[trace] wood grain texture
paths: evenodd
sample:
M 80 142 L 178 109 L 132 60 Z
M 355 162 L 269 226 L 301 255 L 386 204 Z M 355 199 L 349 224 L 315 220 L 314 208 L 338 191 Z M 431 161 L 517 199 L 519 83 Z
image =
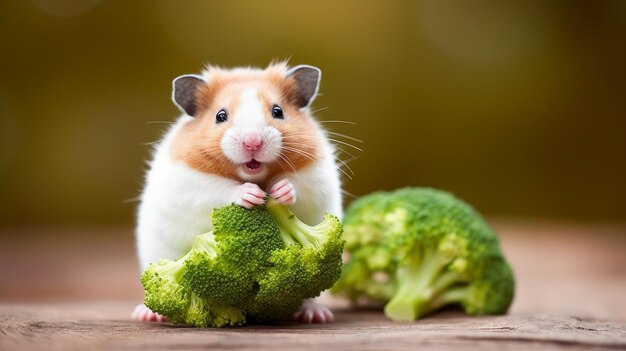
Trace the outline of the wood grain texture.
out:
M 456 348 L 482 350 L 527 349 L 555 350 L 566 349 L 626 349 L 626 325 L 622 322 L 587 320 L 565 316 L 543 315 L 519 315 L 476 317 L 468 317 L 454 311 L 447 311 L 414 323 L 396 323 L 386 320 L 380 312 L 370 310 L 352 311 L 346 310 L 338 311 L 336 323 L 326 325 L 303 325 L 287 323 L 270 326 L 254 326 L 218 329 L 199 329 L 165 324 L 134 322 L 127 317 L 132 303 L 99 303 L 78 304 L 22 304 L 0 305 L 0 350 L 117 350 L 176 349 L 281 350 L 285 349 L 314 350 L 409 350 L 423 347 L 445 350 Z
M 22 230 L 0 231 L 0 350 L 197 350 L 201 349 L 252 350 L 411 350 L 576 350 L 607 349 L 626 350 L 626 230 L 622 227 L 587 227 L 545 223 L 509 222 L 494 223 L 502 238 L 503 248 L 515 271 L 517 279 L 516 298 L 508 316 L 468 317 L 457 311 L 445 311 L 412 323 L 396 323 L 386 320 L 380 310 L 349 310 L 345 301 L 325 297 L 325 302 L 336 309 L 336 322 L 328 325 L 302 325 L 287 323 L 277 325 L 219 329 L 202 329 L 131 321 L 129 316 L 135 304 L 142 299 L 134 253 L 132 231 L 128 229 Z

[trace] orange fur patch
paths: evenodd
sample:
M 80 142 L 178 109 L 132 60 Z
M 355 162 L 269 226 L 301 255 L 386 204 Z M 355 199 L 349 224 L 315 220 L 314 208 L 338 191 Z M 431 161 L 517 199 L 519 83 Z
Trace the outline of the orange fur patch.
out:
M 265 116 L 267 124 L 279 130 L 283 139 L 283 146 L 280 157 L 268 165 L 268 177 L 258 185 L 267 186 L 266 182 L 282 174 L 301 170 L 322 156 L 323 134 L 308 112 L 298 109 L 296 105 L 297 99 L 297 90 L 293 78 L 285 78 L 287 70 L 284 64 L 270 65 L 266 70 L 224 70 L 217 68 L 210 68 L 204 73 L 208 80 L 208 84 L 201 87 L 197 93 L 197 102 L 198 112 L 194 120 L 186 125 L 174 136 L 172 154 L 175 159 L 184 161 L 191 167 L 206 173 L 213 174 L 241 181 L 237 175 L 237 167 L 224 154 L 220 146 L 221 140 L 226 130 L 231 127 L 239 102 L 239 97 L 244 89 L 253 86 L 257 88 L 260 100 L 266 111 Z M 270 115 L 273 104 L 278 104 L 283 110 L 285 119 L 275 119 Z M 226 109 L 230 118 L 225 122 L 217 124 L 214 119 L 216 114 L 222 108 Z

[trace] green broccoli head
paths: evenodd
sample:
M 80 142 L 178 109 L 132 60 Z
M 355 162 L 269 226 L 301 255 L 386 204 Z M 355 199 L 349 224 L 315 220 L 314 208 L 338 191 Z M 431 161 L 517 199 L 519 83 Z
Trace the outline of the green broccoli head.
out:
M 364 297 L 387 303 L 384 310 L 388 317 L 395 320 L 415 320 L 448 304 L 460 304 L 467 314 L 505 313 L 512 299 L 514 283 L 512 272 L 501 252 L 496 234 L 470 206 L 446 192 L 427 188 L 404 188 L 390 193 L 378 192 L 358 200 L 347 210 L 345 220 L 345 236 L 350 257 L 344 268 L 344 273 L 332 290 L 354 300 Z
M 344 245 L 344 241 L 341 236 L 343 230 L 342 225 L 337 217 L 327 214 L 323 218 L 322 222 L 314 226 L 309 226 L 298 219 L 287 207 L 280 204 L 272 199 L 268 199 L 267 208 L 275 220 L 278 227 L 283 244 L 282 248 L 274 250 L 269 259 L 270 266 L 259 280 L 259 290 L 252 308 L 251 318 L 262 322 L 282 319 L 294 313 L 304 299 L 318 296 L 322 291 L 331 287 L 341 274 L 341 259 Z
M 262 207 L 248 209 L 235 205 L 230 205 L 213 210 L 211 217 L 213 224 L 213 234 L 215 238 L 215 254 L 209 254 L 205 252 L 198 252 L 189 256 L 185 263 L 184 279 L 194 291 L 211 303 L 245 309 L 258 291 L 258 277 L 266 270 L 271 253 L 275 250 L 284 247 L 283 243 L 279 236 L 278 228 L 271 214 Z
M 322 222 L 314 226 L 305 225 L 285 206 L 270 198 L 267 205 L 248 209 L 235 205 L 231 205 L 216 209 L 210 214 L 213 224 L 212 232 L 198 236 L 189 252 L 179 260 L 163 260 L 158 264 L 150 266 L 143 274 L 142 281 L 146 292 L 145 303 L 151 309 L 168 317 L 175 323 L 184 323 L 201 327 L 214 327 L 240 325 L 247 321 L 268 322 L 281 320 L 293 314 L 305 299 L 316 296 L 333 285 L 341 273 L 343 244 L 341 222 L 335 216 L 325 215 Z
M 272 256 L 269 261 L 272 265 L 264 274 L 260 276 L 258 282 L 259 290 L 250 309 L 251 318 L 256 322 L 270 322 L 284 319 L 294 313 L 306 297 L 304 290 L 312 273 L 302 262 L 302 250 L 296 245 L 290 245 L 289 247 L 274 251 Z
M 181 323 L 185 321 L 185 312 L 189 304 L 188 295 L 188 289 L 181 284 L 183 269 L 183 262 L 168 260 L 160 260 L 158 263 L 150 265 L 144 272 L 141 277 L 141 281 L 145 291 L 144 302 L 151 310 L 167 316 L 174 323 Z
M 514 277 L 509 265 L 500 258 L 496 258 L 485 264 L 484 273 L 477 279 L 465 286 L 454 287 L 440 295 L 441 303 L 450 304 L 460 304 L 467 313 L 480 315 L 489 314 L 501 314 L 506 312 L 513 299 L 514 293 Z
M 188 259 L 201 256 L 212 257 L 216 256 L 216 245 L 214 235 L 210 232 L 205 234 L 197 236 L 189 253 L 177 260 L 170 260 L 164 259 L 155 264 L 151 264 L 143 273 L 141 279 L 145 293 L 144 304 L 153 311 L 168 317 L 173 324 L 183 323 L 199 327 L 211 326 L 216 327 L 235 325 L 243 325 L 246 321 L 243 311 L 232 308 L 226 309 L 217 305 L 211 304 L 205 299 L 195 293 L 189 286 L 184 278 Z
M 345 242 L 342 237 L 343 229 L 341 222 L 336 216 L 325 214 L 321 222 L 313 226 L 308 225 L 299 220 L 287 207 L 279 204 L 271 198 L 268 202 L 267 207 L 276 220 L 282 238 L 285 244 L 285 248 L 273 252 L 270 261 L 274 266 L 272 273 L 276 274 L 276 279 L 282 279 L 295 282 L 295 286 L 303 292 L 305 298 L 318 296 L 320 292 L 331 287 L 340 276 L 342 264 L 342 255 Z M 289 267 L 295 267 L 291 273 Z M 285 269 L 278 269 L 282 265 Z
M 214 304 L 210 304 L 204 299 L 191 290 L 188 290 L 188 298 L 189 304 L 186 309 L 184 323 L 198 327 L 211 327 L 218 328 L 228 326 L 238 326 L 246 323 L 245 313 L 241 310 L 233 307 Z

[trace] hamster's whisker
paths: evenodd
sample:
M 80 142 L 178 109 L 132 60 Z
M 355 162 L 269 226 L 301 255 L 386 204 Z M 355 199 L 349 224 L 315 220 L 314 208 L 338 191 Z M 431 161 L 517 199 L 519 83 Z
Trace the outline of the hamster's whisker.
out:
M 308 155 L 312 157 L 317 158 L 314 154 L 308 152 L 300 149 L 289 146 L 284 146 L 282 147 L 288 150 L 293 151 L 293 152 L 305 155 Z
M 140 195 L 135 197 L 129 198 L 123 200 L 122 202 L 123 204 L 127 204 L 135 202 L 139 202 L 141 199 Z
M 352 177 L 347 173 L 340 167 L 336 167 L 336 169 L 337 169 L 341 172 L 347 177 L 351 180 L 352 180 Z
M 162 141 L 164 139 L 158 139 L 158 140 L 147 142 L 140 143 L 142 144 L 140 145 L 146 146 L 150 146 L 158 143 Z
M 150 121 L 144 122 L 147 124 L 172 124 L 176 122 L 174 121 L 164 121 L 152 120 L 154 121 Z
M 364 141 L 360 139 L 356 138 L 340 133 L 329 131 L 327 131 L 327 133 L 333 135 L 345 138 L 359 143 L 364 143 Z
M 346 162 L 338 158 L 336 159 L 343 164 L 349 171 L 352 175 L 356 175 L 355 174 L 354 172 Z M 340 166 L 339 168 L 341 168 Z
M 327 107 L 324 107 L 314 110 L 310 112 L 312 114 L 325 110 L 329 108 L 329 106 L 325 106 Z
M 341 191 L 343 195 L 345 195 L 354 199 L 358 198 L 357 197 L 357 196 L 353 194 L 342 189 Z
M 298 170 L 294 163 L 293 162 L 287 155 L 283 155 L 289 164 L 290 164 L 294 174 L 298 174 Z
M 198 156 L 200 156 L 204 153 L 194 153 L 187 155 L 183 158 L 182 157 L 181 161 L 185 162 L 190 160 Z
M 211 157 L 211 150 L 201 149 L 199 150 L 191 153 L 185 156 L 182 160 L 183 161 L 187 161 L 191 159 L 192 158 L 203 155 Z
M 331 138 L 328 138 L 328 140 L 344 145 L 351 147 L 359 151 L 363 152 L 363 149 L 362 149 L 351 144 L 346 142 Z
M 286 164 L 292 169 L 295 174 L 297 174 L 297 170 L 296 170 L 295 166 L 285 155 L 279 154 L 278 153 L 278 157 L 285 161 Z
M 283 171 L 284 173 L 288 173 L 284 166 L 283 165 L 280 159 L 277 159 L 275 160 L 276 162 L 280 167 Z
M 312 149 L 315 151 L 320 152 L 321 150 L 320 148 L 314 145 L 302 143 L 287 141 L 283 141 L 283 145 L 286 146 L 291 147 Z
M 283 140 L 287 139 L 290 137 L 306 136 L 310 136 L 311 135 L 310 132 L 306 131 L 285 131 L 283 134 Z
M 294 176 L 298 178 L 299 178 L 299 175 L 297 171 L 294 166 L 286 157 L 287 156 L 281 155 L 279 154 L 280 159 L 276 159 L 281 167 L 284 171 L 284 173 L 290 173 Z M 287 164 L 291 170 L 287 169 L 283 164 L 283 163 Z M 280 162 L 282 160 L 285 162 Z
M 203 154 L 207 153 L 207 150 L 205 149 L 197 149 L 199 150 L 195 150 L 187 155 L 185 156 L 189 157 L 192 157 Z
M 283 156 L 283 158 L 287 164 L 293 171 L 295 173 L 297 173 L 297 168 L 296 168 L 294 163 L 292 162 L 290 158 L 285 155 L 281 155 Z
M 300 175 L 295 167 L 291 161 L 286 155 L 278 154 L 278 155 L 281 159 L 285 160 L 285 163 L 289 164 L 291 169 L 294 171 L 292 172 L 285 171 L 285 173 L 290 173 L 295 177 L 299 179 L 300 179 Z
M 303 147 L 315 149 L 317 151 L 321 150 L 317 146 L 308 144 L 294 142 L 288 141 L 283 141 L 283 144 L 289 146 L 295 146 L 293 147 L 303 146 Z
M 353 125 L 357 125 L 357 123 L 351 121 L 337 120 L 321 120 L 318 122 L 323 123 L 339 123 Z
M 304 156 L 313 161 L 315 161 L 319 160 L 319 158 L 312 154 L 299 149 L 293 148 L 287 146 L 283 146 L 284 149 L 291 152 Z
M 353 157 L 349 158 L 341 161 L 344 162 L 347 164 L 352 162 L 360 158 L 358 157 Z
M 219 143 L 211 142 L 195 142 L 197 143 L 192 143 L 191 145 L 196 147 L 199 149 L 203 150 L 207 150 L 211 151 L 220 150 L 220 148 Z
M 190 144 L 194 146 L 209 147 L 215 148 L 218 145 L 220 145 L 220 142 L 211 142 L 203 141 L 200 141 Z
M 344 153 L 353 158 L 357 157 L 356 156 L 350 152 L 336 145 L 334 145 L 335 148 L 340 151 Z

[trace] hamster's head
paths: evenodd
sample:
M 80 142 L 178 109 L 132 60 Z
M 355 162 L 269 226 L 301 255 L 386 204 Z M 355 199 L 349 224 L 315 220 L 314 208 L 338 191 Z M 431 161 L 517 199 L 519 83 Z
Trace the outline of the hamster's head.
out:
M 201 171 L 240 180 L 261 183 L 283 173 L 296 172 L 320 158 L 323 134 L 311 116 L 308 107 L 316 95 L 321 74 L 319 68 L 303 65 L 288 69 L 285 64 L 273 64 L 263 70 L 250 68 L 229 70 L 210 67 L 200 75 L 186 75 L 176 78 L 173 83 L 173 101 L 190 118 L 181 128 L 175 137 L 172 150 L 174 158 L 185 162 L 190 166 Z

